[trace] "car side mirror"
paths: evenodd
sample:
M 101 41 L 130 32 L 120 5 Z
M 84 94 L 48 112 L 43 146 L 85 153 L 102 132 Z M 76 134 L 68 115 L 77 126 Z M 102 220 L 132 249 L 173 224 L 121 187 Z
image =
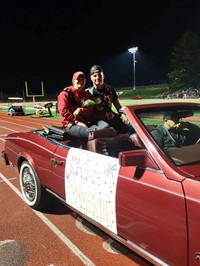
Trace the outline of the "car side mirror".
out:
M 154 160 L 149 152 L 145 149 L 140 149 L 136 150 L 133 150 L 121 152 L 119 154 L 119 164 L 122 166 L 133 166 L 143 168 L 150 168 L 158 170 L 160 169 Z

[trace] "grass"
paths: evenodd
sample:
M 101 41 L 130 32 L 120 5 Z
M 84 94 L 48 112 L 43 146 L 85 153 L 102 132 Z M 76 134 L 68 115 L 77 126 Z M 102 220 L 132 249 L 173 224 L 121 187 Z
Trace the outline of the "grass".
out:
M 125 99 L 121 99 L 121 95 L 120 97 L 120 102 L 122 106 L 126 106 L 142 104 L 156 103 L 169 102 L 191 102 L 200 103 L 200 99 L 160 99 L 143 99 L 139 100 Z M 35 116 L 34 103 L 23 103 L 23 105 L 26 109 L 25 114 L 27 116 Z M 53 106 L 51 109 L 52 113 L 52 117 L 50 118 L 58 120 L 60 119 L 60 115 L 57 113 L 56 112 L 56 107 L 55 109 L 56 102 L 53 102 Z M 0 111 L 4 112 L 7 112 L 8 108 L 8 104 L 3 104 L 3 109 Z M 43 115 L 47 117 L 48 115 L 48 111 L 45 111 Z M 114 108 L 113 109 L 114 111 Z
M 173 102 L 191 102 L 200 103 L 200 99 L 156 99 L 156 96 L 165 93 L 168 89 L 167 85 L 162 85 L 159 87 L 148 87 L 146 88 L 133 90 L 133 89 L 126 90 L 122 90 L 123 93 L 119 96 L 119 99 L 122 106 L 126 106 L 142 104 L 154 103 Z M 26 115 L 35 115 L 35 111 L 34 107 L 35 103 L 33 102 L 22 102 L 24 103 L 20 103 L 26 108 Z M 60 115 L 56 113 L 56 98 L 54 102 L 53 100 L 53 107 L 51 108 L 52 114 L 52 118 L 59 119 L 60 119 Z M 2 105 L 2 110 L 0 111 L 7 112 L 10 103 L 4 103 L 0 105 Z M 135 100 L 131 99 L 135 96 L 139 96 L 138 95 L 142 97 L 142 99 L 140 100 Z M 40 102 L 43 106 L 48 100 L 46 102 L 42 101 Z M 48 116 L 48 110 L 46 113 Z
M 119 97 L 122 99 L 132 99 L 132 97 L 138 96 L 138 95 L 144 99 L 155 99 L 156 96 L 164 93 L 169 90 L 168 89 L 167 85 L 162 85 L 159 87 L 154 87 L 150 86 L 142 89 L 138 89 L 134 90 L 133 89 L 125 90 L 121 91 L 124 93 Z
M 120 104 L 121 102 L 122 106 L 126 106 L 140 104 L 145 104 L 156 103 L 177 102 L 189 102 L 200 103 L 200 98 L 196 98 L 198 99 L 142 99 L 140 100 L 120 99 Z

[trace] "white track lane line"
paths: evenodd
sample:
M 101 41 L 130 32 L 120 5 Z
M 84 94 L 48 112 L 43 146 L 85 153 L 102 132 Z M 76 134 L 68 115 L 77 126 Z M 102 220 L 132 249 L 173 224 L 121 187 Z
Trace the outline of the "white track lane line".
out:
M 12 131 L 13 132 L 18 132 L 18 131 L 10 129 L 10 128 L 2 126 L 0 126 L 0 128 L 1 128 Z
M 30 208 L 50 229 L 52 231 L 57 235 L 60 240 L 64 242 L 67 247 L 82 261 L 84 265 L 93 266 L 95 266 L 95 264 L 86 256 L 65 236 L 54 224 L 41 213 Z M 15 193 L 23 200 L 23 197 L 19 190 L 1 173 L 0 172 L 0 176 Z

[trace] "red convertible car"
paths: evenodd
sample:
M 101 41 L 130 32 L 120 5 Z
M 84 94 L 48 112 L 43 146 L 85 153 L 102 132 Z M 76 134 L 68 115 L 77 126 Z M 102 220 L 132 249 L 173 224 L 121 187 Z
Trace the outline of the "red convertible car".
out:
M 117 134 L 113 128 L 109 128 L 92 132 L 88 138 L 87 149 L 82 147 L 82 143 L 79 139 L 70 137 L 60 128 L 51 125 L 46 128 L 34 130 L 30 132 L 12 133 L 7 136 L 2 156 L 6 164 L 15 167 L 19 172 L 21 188 L 24 200 L 31 208 L 40 210 L 50 203 L 52 195 L 60 199 L 64 204 L 123 244 L 155 265 L 200 265 L 200 142 L 200 105 L 193 103 L 163 103 L 157 104 L 126 106 L 123 110 L 134 129 L 132 135 L 122 134 Z M 151 134 L 159 125 L 163 125 L 163 115 L 167 112 L 177 112 L 181 122 L 194 124 L 195 132 L 189 129 L 183 129 L 187 140 L 183 144 L 165 151 L 157 142 L 156 138 Z

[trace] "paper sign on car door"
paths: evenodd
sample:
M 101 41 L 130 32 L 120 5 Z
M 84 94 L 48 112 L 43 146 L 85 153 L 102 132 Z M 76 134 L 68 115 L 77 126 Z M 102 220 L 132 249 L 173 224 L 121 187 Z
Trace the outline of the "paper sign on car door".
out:
M 66 203 L 93 219 L 115 233 L 117 233 L 116 222 L 116 206 L 115 208 L 116 200 L 116 188 L 119 170 L 119 163 L 117 158 L 115 158 L 75 148 L 71 148 L 68 153 L 66 160 L 65 177 L 65 187 Z

